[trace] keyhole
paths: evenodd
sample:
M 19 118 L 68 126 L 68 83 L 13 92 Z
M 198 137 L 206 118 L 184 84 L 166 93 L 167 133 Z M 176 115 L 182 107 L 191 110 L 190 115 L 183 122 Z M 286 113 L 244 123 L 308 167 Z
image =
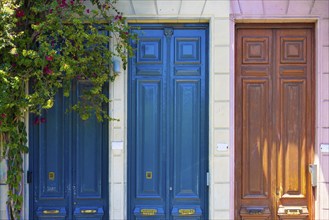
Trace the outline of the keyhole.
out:
M 151 171 L 147 171 L 146 174 L 146 179 L 152 179 L 152 172 Z

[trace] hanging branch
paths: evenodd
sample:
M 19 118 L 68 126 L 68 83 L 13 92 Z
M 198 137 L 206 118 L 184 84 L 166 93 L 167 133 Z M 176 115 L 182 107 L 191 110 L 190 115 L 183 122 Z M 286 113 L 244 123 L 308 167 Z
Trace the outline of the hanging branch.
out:
M 46 123 L 46 119 L 40 116 L 42 111 L 51 108 L 54 103 L 54 97 L 60 89 L 64 91 L 64 96 L 69 96 L 72 82 L 76 80 L 88 80 L 91 84 L 91 89 L 85 93 L 78 103 L 70 108 L 78 112 L 83 120 L 87 120 L 94 113 L 98 120 L 112 120 L 108 113 L 103 111 L 102 106 L 110 101 L 107 97 L 103 95 L 101 89 L 104 84 L 115 79 L 116 75 L 112 71 L 112 56 L 122 57 L 125 66 L 127 55 L 133 52 L 128 42 L 130 38 L 136 38 L 129 33 L 129 29 L 122 14 L 115 7 L 116 0 L 93 0 L 89 2 L 80 0 L 1 0 L 0 6 L 0 144 L 2 154 L 0 158 L 4 158 L 7 162 L 7 182 L 9 190 L 7 203 L 10 211 L 10 219 L 19 219 L 23 203 L 22 190 L 23 155 L 28 152 L 26 128 L 24 117 L 26 112 L 34 114 L 34 124 Z M 117 45 L 112 52 L 109 48 L 109 44 L 114 36 Z M 27 86 L 30 92 L 26 93 Z

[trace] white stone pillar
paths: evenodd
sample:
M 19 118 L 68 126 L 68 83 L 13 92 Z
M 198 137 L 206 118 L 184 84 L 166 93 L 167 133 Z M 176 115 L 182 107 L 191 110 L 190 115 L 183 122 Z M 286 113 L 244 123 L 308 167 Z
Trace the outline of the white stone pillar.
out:
M 3 160 L 0 160 L 0 219 L 8 219 L 7 212 L 7 208 L 6 204 L 8 191 L 8 187 L 5 183 L 6 179 L 6 176 L 7 168 L 5 160 L 1 159 Z

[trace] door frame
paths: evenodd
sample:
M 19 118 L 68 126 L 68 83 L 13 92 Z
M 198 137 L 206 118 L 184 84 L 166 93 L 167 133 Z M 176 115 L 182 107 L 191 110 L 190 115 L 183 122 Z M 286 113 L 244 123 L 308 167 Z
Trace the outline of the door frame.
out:
M 231 105 L 233 110 L 231 115 L 233 126 L 231 130 L 231 138 L 233 146 L 230 165 L 232 174 L 231 181 L 231 197 L 233 201 L 229 203 L 231 208 L 230 215 L 231 218 L 236 218 L 236 213 L 240 212 L 236 208 L 238 204 L 236 190 L 237 184 L 236 179 L 236 158 L 238 151 L 237 141 L 238 135 L 237 129 L 238 125 L 236 120 L 237 116 L 236 81 L 237 80 L 236 73 L 237 64 L 236 63 L 237 52 L 236 41 L 236 31 L 238 27 L 260 29 L 298 28 L 307 28 L 311 29 L 312 41 L 311 77 L 311 104 L 312 102 L 311 113 L 312 116 L 311 121 L 312 126 L 311 145 L 307 160 L 310 161 L 310 164 L 316 162 L 315 156 L 316 148 L 315 150 L 316 138 L 316 121 L 317 113 L 316 98 L 317 90 L 316 85 L 317 77 L 316 68 L 317 64 L 316 59 L 318 45 L 316 43 L 318 39 L 317 26 L 317 19 L 304 19 L 306 18 L 298 19 L 275 19 L 271 18 L 267 19 L 259 19 L 249 18 L 237 18 L 235 21 L 231 22 L 231 42 L 233 46 L 231 50 L 231 60 L 232 58 L 231 66 L 232 70 L 231 79 L 231 99 L 232 97 Z M 314 220 L 316 211 L 316 202 L 315 202 L 317 187 L 312 187 L 310 181 L 307 185 L 307 189 L 310 193 L 308 202 L 309 210 L 309 218 Z M 274 213 L 278 213 L 276 209 Z
M 210 73 L 210 49 L 211 43 L 209 42 L 210 36 L 210 24 L 208 19 L 202 20 L 198 20 L 199 24 L 192 21 L 184 21 L 184 23 L 177 23 L 170 20 L 162 20 L 158 23 L 151 20 L 136 20 L 128 21 L 130 27 L 139 27 L 142 31 L 144 26 L 144 28 L 164 28 L 169 27 L 187 29 L 202 29 L 206 30 L 206 34 L 205 57 L 206 55 L 205 62 L 206 60 L 205 69 L 205 93 L 206 101 L 205 99 L 206 107 L 205 113 L 207 134 L 205 137 L 205 145 L 207 146 L 204 153 L 206 161 L 205 166 L 206 171 L 204 172 L 209 174 L 210 170 L 210 152 L 209 148 L 210 138 L 210 124 L 209 120 L 210 110 L 210 86 L 209 79 L 211 78 Z M 128 96 L 131 92 L 130 82 L 130 78 L 128 76 L 125 78 L 126 90 L 125 88 L 126 101 L 126 109 L 125 114 L 127 118 L 126 121 L 126 127 L 127 129 L 125 138 L 127 142 L 126 147 L 127 151 L 126 156 L 126 177 L 125 210 L 124 210 L 126 218 L 130 215 L 129 212 L 129 207 L 131 207 L 131 202 L 130 197 L 131 187 L 129 184 L 129 180 L 131 177 L 131 173 L 129 163 L 133 158 L 130 153 L 129 146 L 129 136 L 131 136 L 130 122 L 130 114 L 131 98 Z M 205 219 L 209 218 L 210 212 L 209 206 L 212 201 L 209 201 L 210 197 L 209 193 L 210 191 L 210 182 L 207 174 L 207 179 L 205 185 L 207 188 L 204 194 L 205 207 L 204 214 Z M 129 59 L 128 66 L 128 70 L 131 65 L 131 61 Z M 129 74 L 129 69 L 126 73 Z

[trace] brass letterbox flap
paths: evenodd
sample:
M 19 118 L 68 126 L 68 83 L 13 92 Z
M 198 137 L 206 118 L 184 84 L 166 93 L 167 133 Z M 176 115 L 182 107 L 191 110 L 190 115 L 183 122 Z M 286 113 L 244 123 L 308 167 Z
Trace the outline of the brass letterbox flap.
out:
M 134 215 L 137 216 L 160 216 L 164 215 L 164 208 L 160 206 L 136 206 L 134 210 Z
M 57 218 L 58 217 L 65 217 L 66 215 L 66 209 L 63 207 L 38 207 L 37 211 L 36 212 L 37 216 L 42 217 L 46 216 L 50 217 L 53 216 Z
M 240 210 L 240 214 L 242 217 L 245 216 L 255 215 L 264 216 L 270 216 L 271 214 L 270 209 L 268 207 L 260 206 L 249 206 L 247 207 L 242 207 Z
M 79 207 L 81 206 L 74 208 L 74 215 L 77 216 L 81 217 L 83 216 L 102 216 L 104 215 L 104 211 L 102 207 L 89 207 L 91 206 L 85 207 Z M 86 217 L 88 218 L 90 217 Z
M 202 208 L 201 210 L 200 206 L 174 206 L 172 210 L 172 215 L 175 216 L 201 216 L 202 214 Z
M 307 215 L 309 214 L 307 206 L 280 206 L 278 209 L 278 215 Z

